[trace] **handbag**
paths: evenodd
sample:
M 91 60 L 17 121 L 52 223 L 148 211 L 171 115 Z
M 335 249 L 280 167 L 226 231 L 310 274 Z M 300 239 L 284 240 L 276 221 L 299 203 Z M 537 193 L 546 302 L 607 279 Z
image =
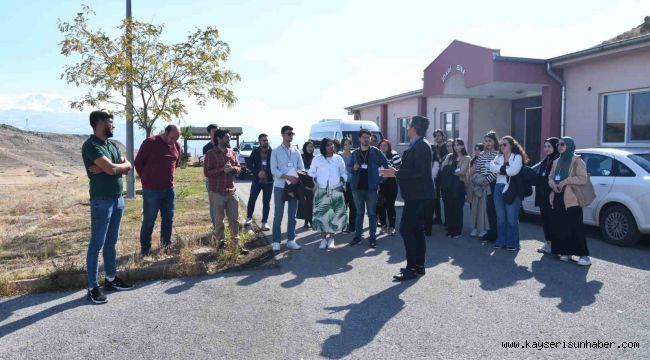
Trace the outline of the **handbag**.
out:
M 585 184 L 579 185 L 574 184 L 570 185 L 575 195 L 579 205 L 582 208 L 586 208 L 594 201 L 596 197 L 595 190 L 591 182 L 589 173 L 587 176 L 587 181 Z M 575 174 L 577 161 L 574 161 L 572 168 L 572 173 Z

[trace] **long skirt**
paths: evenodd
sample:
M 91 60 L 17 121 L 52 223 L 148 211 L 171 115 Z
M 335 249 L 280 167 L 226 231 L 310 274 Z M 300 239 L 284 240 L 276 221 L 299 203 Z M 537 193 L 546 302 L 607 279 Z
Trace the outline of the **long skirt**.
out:
M 581 207 L 573 206 L 565 209 L 564 196 L 564 190 L 560 193 L 556 193 L 554 197 L 552 213 L 553 229 L 553 240 L 551 243 L 551 249 L 552 253 L 562 255 L 588 256 L 589 252 L 587 245 L 583 222 L 583 212 Z
M 348 226 L 348 215 L 346 210 L 345 197 L 343 188 L 331 189 L 322 189 L 316 185 L 314 196 L 313 211 L 313 227 L 314 231 L 329 233 L 338 233 Z
M 474 193 L 472 197 L 471 206 L 471 221 L 472 229 L 476 229 L 479 233 L 485 231 L 489 230 L 489 222 L 487 210 L 488 191 L 480 191 Z

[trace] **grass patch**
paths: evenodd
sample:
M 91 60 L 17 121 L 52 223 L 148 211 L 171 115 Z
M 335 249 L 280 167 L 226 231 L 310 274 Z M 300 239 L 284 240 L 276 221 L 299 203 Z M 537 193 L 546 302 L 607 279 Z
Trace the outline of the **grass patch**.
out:
M 85 257 L 90 234 L 90 214 L 88 194 L 88 179 L 80 175 L 56 179 L 35 189 L 27 186 L 3 187 L 0 191 L 4 206 L 0 208 L 0 294 L 12 293 L 7 287 L 10 281 L 30 278 L 53 278 L 62 274 L 85 272 Z M 159 243 L 160 220 L 159 216 L 152 235 L 152 256 L 140 257 L 139 233 L 142 220 L 142 198 L 139 194 L 135 199 L 126 201 L 117 248 L 119 270 L 139 269 L 162 264 L 176 264 L 180 275 L 193 275 L 197 270 L 195 264 L 199 262 L 213 262 L 211 268 L 221 269 L 237 265 L 239 251 L 231 248 L 219 249 L 213 236 L 208 209 L 208 201 L 202 168 L 198 167 L 177 168 L 176 189 L 177 194 L 173 233 L 174 250 L 168 255 L 161 251 Z M 244 244 L 255 239 L 257 235 L 243 230 L 240 234 L 240 243 Z M 242 206 L 239 221 L 243 223 L 245 212 Z M 227 239 L 231 238 L 226 226 Z

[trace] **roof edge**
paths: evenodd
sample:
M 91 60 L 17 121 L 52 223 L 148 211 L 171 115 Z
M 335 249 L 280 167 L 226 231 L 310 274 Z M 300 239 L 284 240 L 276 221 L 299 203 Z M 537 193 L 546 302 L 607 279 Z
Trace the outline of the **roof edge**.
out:
M 564 61 L 577 59 L 586 56 L 591 55 L 610 50 L 618 49 L 623 47 L 635 45 L 647 42 L 650 42 L 650 34 L 647 34 L 636 37 L 593 47 L 579 51 L 571 53 L 548 59 L 547 61 L 551 63 L 556 63 Z
M 391 96 L 385 98 L 374 100 L 367 102 L 359 104 L 346 107 L 343 109 L 348 111 L 355 110 L 367 107 L 381 104 L 387 102 L 397 100 L 407 99 L 412 97 L 421 96 L 423 95 L 423 89 L 416 90 Z

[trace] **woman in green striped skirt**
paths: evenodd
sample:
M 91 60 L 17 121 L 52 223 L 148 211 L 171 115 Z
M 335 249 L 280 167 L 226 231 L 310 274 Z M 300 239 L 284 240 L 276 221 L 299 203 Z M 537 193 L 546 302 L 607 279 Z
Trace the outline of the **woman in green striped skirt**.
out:
M 315 188 L 313 212 L 313 229 L 321 233 L 320 249 L 335 248 L 334 235 L 347 227 L 348 223 L 344 192 L 344 185 L 347 178 L 347 173 L 344 160 L 340 155 L 336 154 L 333 140 L 325 138 L 321 141 L 320 148 L 321 154 L 314 159 L 308 174 L 315 179 Z

